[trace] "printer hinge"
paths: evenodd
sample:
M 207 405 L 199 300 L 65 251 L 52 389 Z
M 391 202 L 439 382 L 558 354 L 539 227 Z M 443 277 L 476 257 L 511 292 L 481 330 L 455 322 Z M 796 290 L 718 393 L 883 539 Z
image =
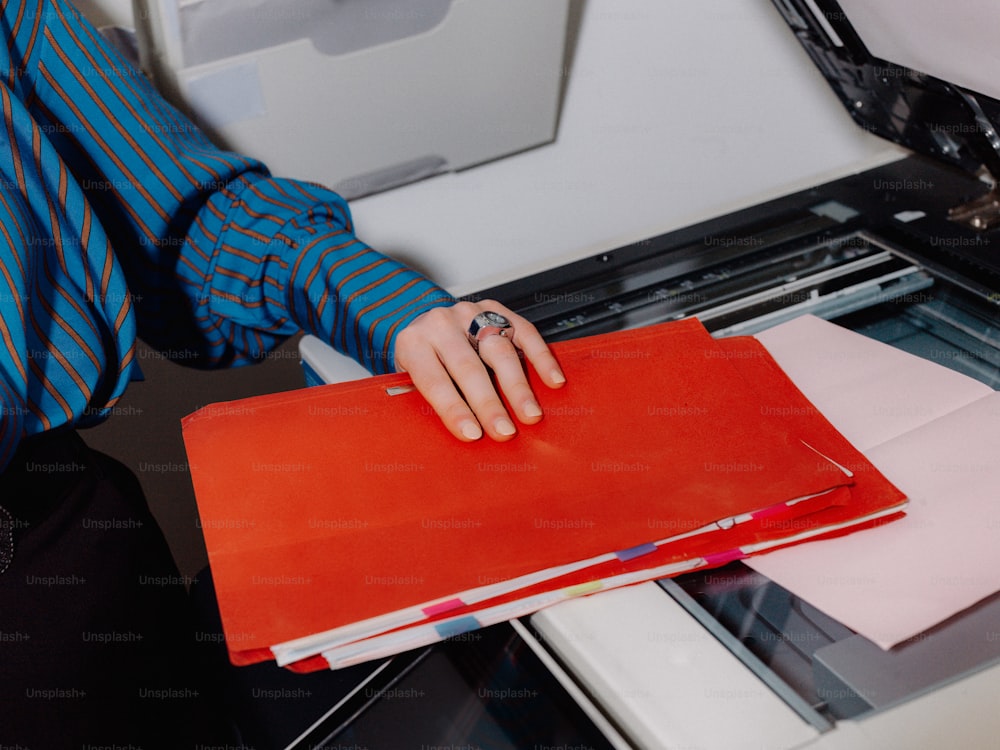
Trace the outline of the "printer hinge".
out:
M 989 192 L 972 200 L 949 209 L 948 216 L 950 220 L 963 224 L 976 231 L 986 231 L 1000 225 L 1000 186 L 994 181 L 993 185 Z

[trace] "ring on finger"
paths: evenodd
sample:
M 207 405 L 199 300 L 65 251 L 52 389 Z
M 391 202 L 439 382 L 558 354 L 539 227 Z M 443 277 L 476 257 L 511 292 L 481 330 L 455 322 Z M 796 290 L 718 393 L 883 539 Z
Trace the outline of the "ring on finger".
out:
M 501 314 L 491 311 L 484 311 L 475 316 L 469 326 L 467 336 L 472 347 L 478 352 L 480 343 L 488 336 L 497 335 L 510 339 L 514 337 L 514 329 L 509 319 Z

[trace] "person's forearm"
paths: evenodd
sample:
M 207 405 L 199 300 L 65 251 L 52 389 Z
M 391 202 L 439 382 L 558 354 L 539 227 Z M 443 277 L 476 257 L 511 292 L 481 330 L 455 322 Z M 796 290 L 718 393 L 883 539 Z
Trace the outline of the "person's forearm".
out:
M 63 0 L 40 3 L 45 44 L 34 48 L 25 62 L 26 86 L 32 89 L 29 106 L 52 134 L 52 140 L 91 202 L 122 265 L 135 300 L 140 334 L 154 345 L 188 364 L 223 365 L 257 359 L 287 336 L 301 329 L 317 335 L 377 372 L 391 371 L 394 335 L 423 311 L 453 300 L 424 277 L 367 247 L 354 236 L 347 204 L 329 189 L 292 180 L 272 178 L 260 162 L 215 148 L 193 124 L 161 98 L 142 74 L 134 70 Z

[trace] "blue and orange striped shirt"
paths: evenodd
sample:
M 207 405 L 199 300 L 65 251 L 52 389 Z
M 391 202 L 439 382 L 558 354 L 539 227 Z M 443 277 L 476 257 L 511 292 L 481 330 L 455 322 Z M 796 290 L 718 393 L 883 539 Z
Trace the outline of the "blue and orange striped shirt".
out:
M 0 471 L 25 436 L 106 416 L 129 380 L 137 334 L 169 356 L 195 365 L 218 366 L 254 361 L 298 329 L 319 335 L 375 372 L 391 371 L 394 335 L 421 312 L 453 301 L 444 291 L 414 271 L 372 250 L 354 236 L 347 204 L 336 194 L 319 186 L 271 176 L 260 162 L 213 147 L 198 129 L 156 94 L 144 76 L 129 66 L 66 0 L 1 0 L 0 31 L 7 43 L 0 50 L 0 357 Z

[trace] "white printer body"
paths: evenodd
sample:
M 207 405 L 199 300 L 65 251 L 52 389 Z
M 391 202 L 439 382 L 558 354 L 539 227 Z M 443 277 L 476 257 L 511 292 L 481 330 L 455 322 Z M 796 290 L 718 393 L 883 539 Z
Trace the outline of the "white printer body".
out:
M 220 145 L 263 160 L 276 173 L 329 185 L 350 199 L 446 171 L 459 170 L 548 142 L 555 136 L 561 91 L 569 0 L 336 0 L 146 0 L 135 17 L 141 60 L 159 88 L 195 119 Z

